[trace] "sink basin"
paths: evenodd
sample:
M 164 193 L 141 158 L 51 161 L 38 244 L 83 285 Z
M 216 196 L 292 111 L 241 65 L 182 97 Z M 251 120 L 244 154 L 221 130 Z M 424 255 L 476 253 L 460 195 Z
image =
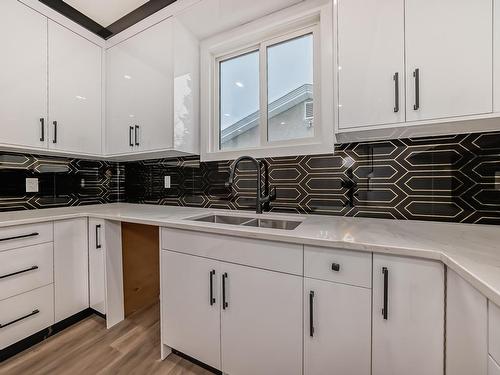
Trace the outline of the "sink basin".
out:
M 266 228 L 285 230 L 294 230 L 303 222 L 298 220 L 291 220 L 267 218 L 260 218 L 239 216 L 211 214 L 210 215 L 188 219 L 194 221 L 204 222 L 221 224 L 238 225 L 253 227 Z
M 267 228 L 287 230 L 293 230 L 302 223 L 299 221 L 282 220 L 276 219 L 253 219 L 241 225 L 254 227 Z
M 191 220 L 197 221 L 204 222 L 216 223 L 221 224 L 240 225 L 252 219 L 253 218 L 237 216 L 215 215 L 209 215 Z

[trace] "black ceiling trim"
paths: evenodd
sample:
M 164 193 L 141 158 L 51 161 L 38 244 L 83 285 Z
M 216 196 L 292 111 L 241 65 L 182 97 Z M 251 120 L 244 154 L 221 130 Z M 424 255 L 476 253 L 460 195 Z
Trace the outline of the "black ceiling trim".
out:
M 62 0 L 38 0 L 41 2 L 55 10 L 78 24 L 104 39 L 107 39 L 115 35 L 133 25 L 144 19 L 165 7 L 175 2 L 177 0 L 151 0 L 116 21 L 107 27 L 104 27 Z
M 112 36 L 112 33 L 110 32 L 104 27 L 87 16 L 71 6 L 61 0 L 38 0 L 42 3 L 46 5 L 60 13 L 66 17 L 99 36 L 106 39 Z
M 111 34 L 112 36 L 117 34 L 135 24 L 146 18 L 167 6 L 175 2 L 177 0 L 150 0 L 136 9 L 116 21 L 107 27 L 107 29 Z

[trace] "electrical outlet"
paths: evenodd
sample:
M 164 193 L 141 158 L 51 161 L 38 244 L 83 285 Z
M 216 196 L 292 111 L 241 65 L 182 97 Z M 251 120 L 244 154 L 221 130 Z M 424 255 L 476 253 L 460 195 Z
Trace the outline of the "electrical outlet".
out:
M 164 176 L 164 188 L 167 189 L 171 187 L 171 177 L 169 176 Z
M 39 182 L 38 178 L 26 178 L 26 192 L 29 193 L 35 193 L 39 192 Z

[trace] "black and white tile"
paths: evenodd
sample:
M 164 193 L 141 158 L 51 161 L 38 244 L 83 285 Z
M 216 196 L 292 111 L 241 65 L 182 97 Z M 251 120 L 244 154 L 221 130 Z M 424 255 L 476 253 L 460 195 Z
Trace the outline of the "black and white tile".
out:
M 0 211 L 25 210 L 52 207 L 59 207 L 118 202 L 123 200 L 123 193 L 121 189 L 124 184 L 124 178 L 123 167 L 116 163 L 107 162 L 32 155 L 28 154 L 0 153 Z M 32 178 L 37 177 L 39 181 L 39 193 L 26 193 L 26 178 Z
M 270 183 L 277 188 L 277 200 L 272 203 L 272 211 L 386 218 L 496 224 L 500 224 L 500 132 L 479 134 L 455 135 L 428 138 L 408 139 L 339 145 L 333 154 L 271 158 L 265 159 L 269 166 Z M 243 164 L 237 174 L 233 189 L 228 189 L 223 185 L 228 180 L 230 161 L 205 163 L 195 157 L 125 163 L 125 199 L 130 202 L 233 209 L 254 209 L 256 176 L 251 164 Z M 357 185 L 355 192 L 343 187 L 343 181 L 353 180 Z M 172 188 L 163 189 L 163 178 L 166 174 L 172 177 Z M 350 193 L 354 193 L 351 205 L 349 201 Z

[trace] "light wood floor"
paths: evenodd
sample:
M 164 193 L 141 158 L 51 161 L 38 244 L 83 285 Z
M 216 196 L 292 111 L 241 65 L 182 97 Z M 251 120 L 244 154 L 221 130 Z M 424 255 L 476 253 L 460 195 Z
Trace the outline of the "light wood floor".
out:
M 102 374 L 134 374 L 147 375 L 151 374 L 174 375 L 207 375 L 211 373 L 173 354 L 164 361 L 160 361 L 160 344 L 159 305 L 158 304 L 137 312 L 110 330 L 106 330 L 104 319 L 96 316 L 92 316 L 86 319 L 26 351 L 0 364 L 0 374 L 42 375 L 46 374 L 57 375 L 72 375 L 83 374 L 87 375 Z

